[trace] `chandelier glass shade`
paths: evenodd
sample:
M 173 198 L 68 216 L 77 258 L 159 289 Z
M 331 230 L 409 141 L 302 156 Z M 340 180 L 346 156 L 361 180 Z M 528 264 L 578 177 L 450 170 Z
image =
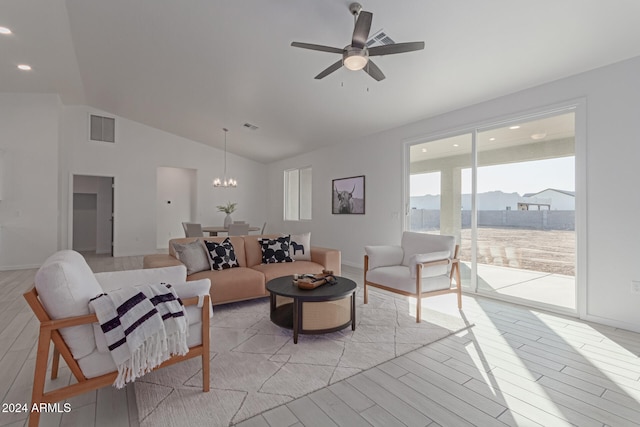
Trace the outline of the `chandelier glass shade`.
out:
M 224 135 L 224 173 L 222 178 L 215 178 L 213 181 L 212 186 L 217 187 L 230 188 L 237 187 L 237 182 L 234 178 L 227 177 L 227 135 L 228 129 L 223 127 Z

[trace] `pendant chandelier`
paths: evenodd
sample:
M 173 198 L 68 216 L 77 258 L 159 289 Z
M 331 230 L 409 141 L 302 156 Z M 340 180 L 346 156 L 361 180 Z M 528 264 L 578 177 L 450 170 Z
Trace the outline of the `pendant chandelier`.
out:
M 227 178 L 227 135 L 228 129 L 223 127 L 224 135 L 224 174 L 222 180 L 219 178 L 215 178 L 213 181 L 213 187 L 221 187 L 225 188 L 232 187 L 237 187 L 237 181 L 232 178 Z

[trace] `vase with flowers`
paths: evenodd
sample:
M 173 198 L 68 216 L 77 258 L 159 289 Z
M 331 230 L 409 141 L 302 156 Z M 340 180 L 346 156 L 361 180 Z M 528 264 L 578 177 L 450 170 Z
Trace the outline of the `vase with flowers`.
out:
M 224 228 L 229 228 L 229 225 L 233 222 L 232 218 L 230 214 L 234 212 L 236 208 L 237 204 L 238 203 L 231 203 L 230 201 L 225 205 L 218 205 L 217 208 L 219 212 L 223 212 L 227 214 L 224 220 Z

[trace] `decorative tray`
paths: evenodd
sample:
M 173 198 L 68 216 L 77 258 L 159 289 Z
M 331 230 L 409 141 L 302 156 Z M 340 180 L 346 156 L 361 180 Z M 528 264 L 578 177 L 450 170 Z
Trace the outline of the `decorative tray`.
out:
M 294 275 L 293 284 L 297 286 L 301 289 L 309 290 L 314 289 L 318 287 L 327 283 L 332 285 L 337 283 L 337 280 L 333 274 L 333 271 L 323 270 L 323 272 L 318 274 L 310 274 Z

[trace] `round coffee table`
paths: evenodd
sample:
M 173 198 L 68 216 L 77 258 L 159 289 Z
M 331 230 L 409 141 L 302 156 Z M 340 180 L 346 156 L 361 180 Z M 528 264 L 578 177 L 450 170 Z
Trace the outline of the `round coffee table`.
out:
M 355 295 L 357 286 L 355 282 L 347 278 L 336 276 L 337 284 L 333 285 L 325 284 L 311 290 L 299 289 L 293 282 L 293 276 L 284 276 L 269 281 L 266 286 L 270 294 L 270 318 L 273 323 L 284 328 L 293 329 L 293 341 L 297 344 L 299 334 L 320 334 L 338 331 L 350 325 L 354 331 L 356 322 Z

